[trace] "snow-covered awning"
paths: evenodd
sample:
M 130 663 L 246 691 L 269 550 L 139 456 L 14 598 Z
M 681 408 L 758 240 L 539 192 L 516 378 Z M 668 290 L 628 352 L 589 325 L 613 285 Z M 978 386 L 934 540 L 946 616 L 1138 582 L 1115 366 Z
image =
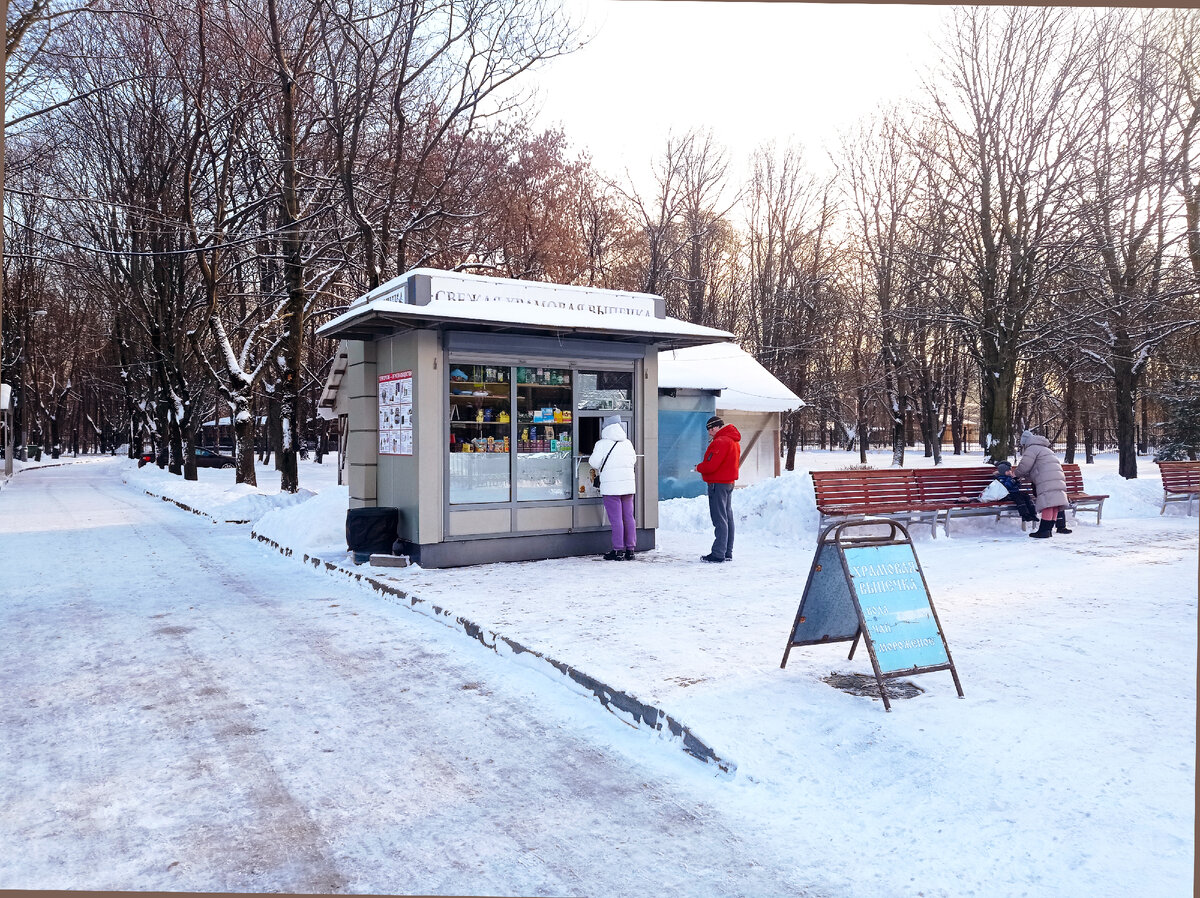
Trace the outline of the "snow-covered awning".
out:
M 726 342 L 659 352 L 659 389 L 693 389 L 719 392 L 717 408 L 746 411 L 779 412 L 801 408 L 806 404 L 751 356 L 735 344 Z
M 560 285 L 416 268 L 356 300 L 346 312 L 317 330 L 323 336 L 366 341 L 413 328 L 440 328 L 520 334 L 591 337 L 627 342 L 680 346 L 691 346 L 731 339 L 730 333 L 665 316 L 662 297 L 647 294 Z

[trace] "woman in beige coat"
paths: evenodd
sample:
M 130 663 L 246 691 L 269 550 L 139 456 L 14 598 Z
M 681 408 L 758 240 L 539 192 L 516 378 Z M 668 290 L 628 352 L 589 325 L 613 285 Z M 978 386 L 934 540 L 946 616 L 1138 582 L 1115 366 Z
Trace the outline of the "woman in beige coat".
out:
M 1033 485 L 1035 492 L 1035 508 L 1041 520 L 1038 530 L 1028 535 L 1034 538 L 1049 538 L 1056 525 L 1059 533 L 1070 533 L 1065 520 L 1065 508 L 1068 504 L 1066 479 L 1060 462 L 1051 449 L 1048 439 L 1027 430 L 1020 436 L 1021 459 L 1012 472 L 1015 476 L 1029 480 Z

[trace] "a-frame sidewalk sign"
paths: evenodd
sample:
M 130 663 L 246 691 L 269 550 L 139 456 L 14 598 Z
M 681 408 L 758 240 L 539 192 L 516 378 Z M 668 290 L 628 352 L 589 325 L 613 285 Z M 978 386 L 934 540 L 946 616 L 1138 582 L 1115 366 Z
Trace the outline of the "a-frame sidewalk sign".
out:
M 907 528 L 889 518 L 876 518 L 830 525 L 820 535 L 811 568 L 781 664 L 784 668 L 793 647 L 851 641 L 849 659 L 853 659 L 860 638 L 865 642 L 885 709 L 891 711 L 884 680 L 949 669 L 960 699 L 964 694 Z

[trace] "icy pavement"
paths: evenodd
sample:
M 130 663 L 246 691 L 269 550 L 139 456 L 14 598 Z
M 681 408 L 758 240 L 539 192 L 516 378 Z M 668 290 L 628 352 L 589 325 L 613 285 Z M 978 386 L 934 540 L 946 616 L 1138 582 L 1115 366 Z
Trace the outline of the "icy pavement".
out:
M 631 881 L 649 882 L 663 895 L 806 894 L 789 876 L 786 860 L 744 837 L 693 783 L 670 775 L 672 764 L 645 765 L 630 744 L 615 752 L 589 738 L 597 716 L 539 676 L 484 652 L 474 652 L 443 627 L 303 567 L 247 538 L 246 529 L 220 527 L 123 487 L 111 467 L 93 465 L 25 473 L 0 495 L 0 547 L 4 560 L 0 718 L 0 888 L 491 895 L 627 895 Z
M 699 564 L 710 534 L 703 499 L 662 503 L 659 548 L 631 562 L 574 559 L 440 571 L 353 567 L 343 551 L 345 492 L 328 483 L 329 467 L 305 467 L 303 501 L 229 485 L 228 474 L 188 485 L 159 471 L 118 463 L 132 490 L 166 495 L 221 520 L 238 520 L 253 503 L 253 530 L 293 551 L 292 566 L 305 554 L 339 564 L 339 571 L 320 574 L 352 607 L 383 607 L 389 602 L 363 589 L 346 590 L 346 571 L 364 573 L 439 610 L 454 658 L 489 657 L 515 670 L 525 668 L 461 635 L 463 620 L 557 660 L 680 720 L 737 769 L 732 778 L 690 759 L 668 740 L 626 726 L 588 697 L 567 691 L 555 711 L 598 749 L 653 764 L 679 788 L 693 790 L 773 862 L 786 881 L 815 894 L 865 896 L 1190 895 L 1194 820 L 1197 522 L 1175 507 L 1159 516 L 1161 489 L 1153 465 L 1142 459 L 1143 479 L 1128 482 L 1116 476 L 1112 459 L 1083 469 L 1088 489 L 1111 494 L 1100 528 L 1084 518 L 1071 534 L 1040 543 L 1028 540 L 1014 521 L 965 520 L 948 540 L 914 532 L 919 555 L 966 693 L 958 699 L 948 672 L 912 678 L 925 693 L 895 702 L 889 715 L 877 700 L 836 691 L 823 680 L 831 673 L 870 673 L 864 651 L 848 663 L 845 645 L 793 650 L 786 670 L 778 668 L 813 552 L 817 525 L 810 484 L 802 471 L 734 494 L 739 536 L 733 565 Z M 810 453 L 800 465 L 833 469 L 854 461 L 829 453 Z M 686 894 L 778 894 L 716 885 Z M 611 823 L 597 838 L 608 843 L 622 836 Z M 410 617 L 403 599 L 390 604 Z

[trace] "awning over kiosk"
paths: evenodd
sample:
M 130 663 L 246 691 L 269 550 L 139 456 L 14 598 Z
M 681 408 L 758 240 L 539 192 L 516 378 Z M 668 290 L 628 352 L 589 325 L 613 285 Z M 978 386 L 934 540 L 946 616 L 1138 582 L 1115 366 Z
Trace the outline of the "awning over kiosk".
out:
M 730 333 L 665 316 L 664 299 L 655 295 L 494 278 L 417 268 L 385 284 L 357 300 L 345 313 L 317 329 L 325 337 L 367 341 L 411 329 L 432 328 L 502 333 L 568 336 L 680 347 L 730 340 Z

